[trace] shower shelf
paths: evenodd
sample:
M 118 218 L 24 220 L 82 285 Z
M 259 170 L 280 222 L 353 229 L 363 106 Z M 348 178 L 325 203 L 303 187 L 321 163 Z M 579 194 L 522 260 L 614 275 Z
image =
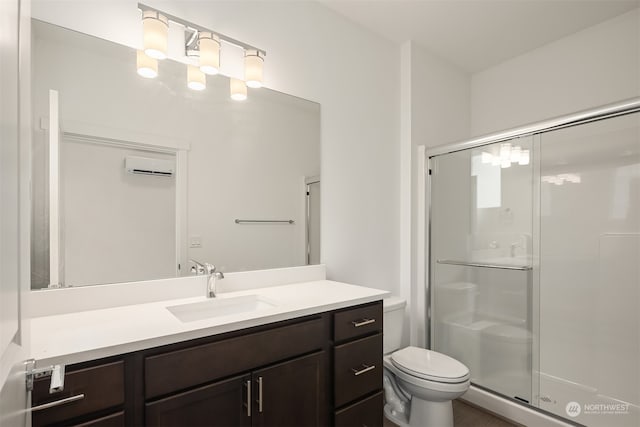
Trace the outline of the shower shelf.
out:
M 449 260 L 444 259 L 435 261 L 439 264 L 455 265 L 472 267 L 487 268 L 500 269 L 509 270 L 528 271 L 532 270 L 532 266 L 515 266 L 511 265 L 491 264 L 472 262 Z

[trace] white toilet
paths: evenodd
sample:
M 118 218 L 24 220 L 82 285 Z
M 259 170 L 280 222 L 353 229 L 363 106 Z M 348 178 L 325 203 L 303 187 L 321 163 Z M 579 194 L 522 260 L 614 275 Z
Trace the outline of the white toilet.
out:
M 400 348 L 403 326 L 405 301 L 400 298 L 392 297 L 383 300 L 384 310 L 383 326 L 384 332 L 384 386 L 386 403 L 384 410 L 387 418 L 401 427 L 453 427 L 452 400 L 460 396 L 468 390 L 470 383 L 469 369 L 462 363 L 441 353 L 416 347 Z

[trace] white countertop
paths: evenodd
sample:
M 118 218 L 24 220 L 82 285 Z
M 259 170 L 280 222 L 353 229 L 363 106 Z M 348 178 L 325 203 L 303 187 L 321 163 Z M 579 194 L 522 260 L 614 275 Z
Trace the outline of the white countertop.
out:
M 46 316 L 31 318 L 31 356 L 42 366 L 48 364 L 71 364 L 183 341 L 242 329 L 379 300 L 390 294 L 385 291 L 326 280 L 315 281 L 260 288 L 220 294 L 219 299 L 245 295 L 256 295 L 275 302 L 277 306 L 253 312 L 234 314 L 183 323 L 168 310 L 169 306 L 205 301 L 206 297 L 193 297 Z

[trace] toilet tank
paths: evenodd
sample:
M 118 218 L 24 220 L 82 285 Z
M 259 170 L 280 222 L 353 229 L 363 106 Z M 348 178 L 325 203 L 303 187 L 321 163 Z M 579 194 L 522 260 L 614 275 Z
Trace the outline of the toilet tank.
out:
M 403 299 L 398 297 L 390 297 L 383 300 L 383 334 L 383 348 L 384 354 L 388 354 L 400 348 L 401 346 L 404 318 L 404 310 L 407 302 Z

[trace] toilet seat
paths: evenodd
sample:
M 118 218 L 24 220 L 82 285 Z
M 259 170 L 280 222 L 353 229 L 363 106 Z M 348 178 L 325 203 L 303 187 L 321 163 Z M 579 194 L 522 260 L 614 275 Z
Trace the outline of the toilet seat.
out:
M 397 351 L 390 355 L 390 360 L 394 367 L 407 374 L 415 377 L 430 381 L 442 383 L 460 383 L 468 381 L 470 377 L 469 369 L 462 363 L 446 355 L 433 351 L 416 347 L 410 346 Z

